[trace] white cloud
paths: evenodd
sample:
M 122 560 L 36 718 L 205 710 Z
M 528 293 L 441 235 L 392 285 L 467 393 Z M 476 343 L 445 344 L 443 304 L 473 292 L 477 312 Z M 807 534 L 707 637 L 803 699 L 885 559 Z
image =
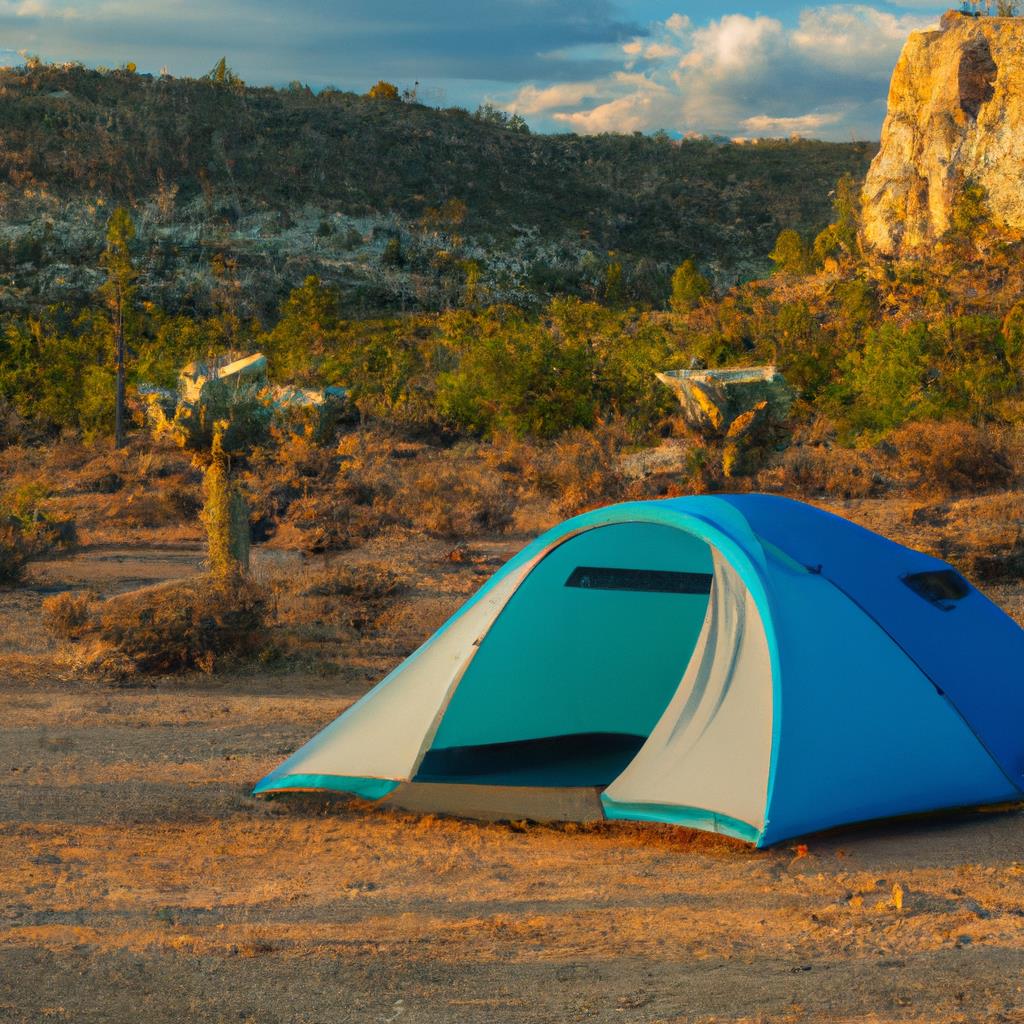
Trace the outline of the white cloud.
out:
M 886 84 L 907 34 L 930 25 L 931 17 L 886 12 L 861 4 L 835 4 L 803 9 L 794 25 L 763 15 L 728 14 L 696 26 L 688 16 L 677 13 L 621 46 L 622 71 L 601 78 L 543 89 L 531 84 L 521 89 L 509 107 L 524 113 L 544 114 L 552 122 L 580 132 L 655 130 L 748 136 L 802 133 L 836 138 L 877 137 L 883 115 Z
M 765 115 L 757 115 L 744 119 L 740 124 L 745 130 L 758 136 L 784 134 L 796 134 L 813 133 L 824 127 L 838 123 L 843 118 L 841 113 L 811 114 L 788 117 L 769 117 Z
M 619 73 L 614 76 L 614 85 L 628 89 L 626 94 L 587 110 L 572 112 L 559 111 L 554 113 L 554 120 L 585 134 L 641 131 L 647 129 L 661 106 L 672 101 L 672 93 L 667 87 L 640 74 Z
M 785 44 L 784 26 L 778 20 L 763 16 L 753 18 L 740 14 L 731 14 L 692 32 L 690 47 L 679 62 L 680 69 L 692 69 L 716 76 L 748 71 L 752 63 L 762 63 Z
M 637 93 L 618 98 L 588 110 L 573 112 L 556 112 L 553 116 L 556 121 L 569 126 L 574 130 L 582 134 L 594 134 L 604 132 L 625 132 L 642 131 L 648 128 L 656 114 L 656 104 L 653 96 Z
M 580 83 L 561 83 L 541 89 L 531 85 L 527 85 L 520 89 L 514 101 L 506 106 L 511 112 L 523 115 L 532 115 L 570 106 L 577 106 L 585 100 L 594 100 L 608 93 L 601 83 L 584 82 Z
M 664 22 L 664 26 L 667 31 L 679 36 L 683 36 L 689 31 L 692 26 L 691 20 L 688 16 L 678 13 L 674 13 Z
M 642 53 L 643 57 L 649 60 L 654 60 L 665 59 L 679 56 L 681 52 L 677 46 L 662 42 L 654 42 L 643 48 Z
M 55 3 L 50 0 L 8 0 L 0 5 L 0 14 L 23 18 L 58 18 L 71 19 L 79 16 L 78 8 L 62 3 Z
M 812 61 L 851 70 L 862 68 L 869 73 L 889 69 L 910 32 L 926 27 L 926 22 L 921 17 L 910 15 L 898 16 L 863 5 L 849 6 L 844 5 L 806 10 L 801 13 L 797 29 L 790 35 L 794 48 L 803 53 Z

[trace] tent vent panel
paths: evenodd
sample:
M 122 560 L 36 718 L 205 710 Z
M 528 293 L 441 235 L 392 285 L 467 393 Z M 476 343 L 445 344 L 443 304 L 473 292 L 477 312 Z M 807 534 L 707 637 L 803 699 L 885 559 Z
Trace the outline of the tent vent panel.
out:
M 649 593 L 700 594 L 706 595 L 710 593 L 713 576 L 709 573 L 620 568 L 579 566 L 574 569 L 566 581 L 565 586 L 586 589 L 644 592 Z
M 970 586 L 958 573 L 951 569 L 908 574 L 902 577 L 905 584 L 918 595 L 943 610 L 952 610 L 954 606 L 948 602 L 960 601 L 970 593 Z

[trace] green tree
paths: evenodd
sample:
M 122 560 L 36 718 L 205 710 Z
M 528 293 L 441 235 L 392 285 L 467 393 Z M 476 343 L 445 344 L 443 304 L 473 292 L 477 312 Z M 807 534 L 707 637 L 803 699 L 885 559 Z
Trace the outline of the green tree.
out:
M 584 341 L 526 317 L 521 311 L 504 308 L 475 316 L 463 312 L 449 320 L 449 340 L 458 358 L 457 368 L 439 376 L 437 408 L 443 417 L 484 436 L 503 432 L 545 438 L 555 437 L 573 426 L 589 427 L 594 423 L 597 409 L 594 387 L 594 353 L 588 340 Z
M 688 312 L 697 306 L 701 300 L 711 294 L 711 283 L 702 275 L 693 259 L 686 259 L 672 274 L 670 304 L 673 311 L 679 313 Z
M 524 118 L 518 114 L 511 114 L 487 102 L 479 106 L 472 117 L 479 122 L 505 128 L 511 131 L 524 134 L 529 134 L 530 129 Z
M 604 300 L 608 305 L 613 307 L 621 305 L 624 297 L 623 276 L 622 264 L 616 260 L 612 260 L 606 265 L 602 292 Z
M 336 348 L 341 320 L 339 295 L 335 289 L 325 285 L 314 275 L 309 275 L 302 285 L 292 290 L 282 306 L 281 315 L 275 327 L 262 338 L 262 344 L 268 354 L 272 374 L 279 380 L 310 384 L 318 381 L 320 366 L 327 352 Z
M 805 244 L 798 233 L 792 229 L 784 229 L 777 238 L 774 249 L 768 256 L 776 264 L 776 272 L 798 275 L 806 273 L 808 268 L 808 256 Z
M 132 304 L 136 289 L 135 282 L 137 275 L 130 253 L 130 244 L 135 235 L 135 228 L 129 212 L 124 207 L 117 207 L 111 216 L 107 226 L 106 247 L 100 259 L 106 274 L 106 282 L 101 287 L 101 293 L 109 312 L 114 341 L 116 382 L 115 405 L 115 446 L 120 449 L 125 443 L 124 429 L 126 357 L 127 350 L 126 333 L 131 322 Z
M 836 367 L 833 341 L 823 330 L 804 302 L 783 305 L 768 326 L 771 342 L 771 359 L 777 363 L 788 381 L 798 389 L 805 399 L 814 400 L 831 378 Z
M 858 247 L 857 239 L 860 214 L 860 195 L 857 183 L 853 176 L 847 173 L 842 176 L 837 183 L 833 197 L 834 221 L 823 230 L 814 240 L 812 253 L 815 266 L 821 266 L 826 259 L 857 255 Z
M 935 389 L 937 375 L 934 371 L 935 358 L 934 341 L 926 324 L 915 324 L 903 329 L 893 323 L 887 323 L 868 334 L 863 349 L 848 356 L 844 366 L 844 387 L 850 406 L 850 417 L 855 428 L 883 433 L 914 418 L 927 418 L 937 411 Z

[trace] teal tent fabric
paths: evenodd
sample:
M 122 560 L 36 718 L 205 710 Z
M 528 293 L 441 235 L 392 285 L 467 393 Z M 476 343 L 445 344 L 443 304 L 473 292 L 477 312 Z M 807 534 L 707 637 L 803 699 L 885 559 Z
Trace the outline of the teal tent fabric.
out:
M 1024 783 L 1024 631 L 947 565 L 802 503 L 766 495 L 724 495 L 617 504 L 569 520 L 537 539 L 501 569 L 437 634 L 332 726 L 259 783 L 256 793 L 310 787 L 371 795 L 414 780 L 493 779 L 495 785 L 609 785 L 607 779 L 650 736 L 679 688 L 712 612 L 707 594 L 655 590 L 658 571 L 696 578 L 710 574 L 713 552 L 747 594 L 758 619 L 735 628 L 762 629 L 767 652 L 763 668 L 770 745 L 762 810 L 743 821 L 712 802 L 601 798 L 607 818 L 670 822 L 718 831 L 765 845 L 837 825 L 913 813 L 1020 800 Z M 433 665 L 463 622 L 485 622 L 480 635 L 438 686 L 437 711 L 400 727 L 420 731 L 392 770 L 360 776 L 349 763 L 344 771 L 329 771 L 335 753 L 344 762 L 346 715 L 388 733 L 373 711 L 396 686 L 435 686 Z M 574 589 L 566 583 L 579 566 L 637 571 L 637 589 Z M 679 781 L 690 795 L 723 780 L 688 779 Z M 565 745 L 557 771 L 559 737 L 587 752 L 587 764 Z M 658 728 L 674 742 L 670 722 Z M 662 795 L 673 780 L 658 779 Z
M 493 743 L 581 733 L 649 734 L 679 684 L 680 670 L 694 648 L 708 601 L 707 593 L 687 594 L 566 587 L 566 581 L 577 566 L 711 573 L 709 545 L 688 533 L 658 524 L 624 523 L 579 534 L 553 550 L 528 576 L 482 641 L 454 695 L 433 742 L 434 748 Z

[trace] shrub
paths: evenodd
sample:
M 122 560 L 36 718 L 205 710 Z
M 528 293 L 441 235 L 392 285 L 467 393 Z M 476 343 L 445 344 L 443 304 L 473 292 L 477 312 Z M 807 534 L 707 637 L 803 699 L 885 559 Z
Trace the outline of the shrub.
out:
M 13 526 L 6 526 L 0 525 L 0 585 L 12 586 L 21 582 L 24 577 L 28 557 L 21 536 L 20 531 Z
M 1015 476 L 1006 441 L 994 428 L 983 428 L 957 421 L 933 423 L 912 423 L 890 434 L 888 439 L 898 452 L 895 456 L 897 471 L 903 482 L 912 489 L 934 494 L 975 494 L 1008 487 Z
M 5 516 L 17 521 L 25 530 L 29 529 L 43 517 L 42 505 L 51 495 L 50 487 L 37 480 L 31 480 L 17 486 L 8 488 L 0 497 L 0 516 Z
M 389 510 L 396 518 L 401 517 L 415 529 L 424 531 L 434 536 L 454 539 L 486 533 L 503 532 L 512 524 L 516 505 L 515 495 L 501 476 L 485 464 L 460 460 L 458 465 L 433 465 L 418 467 L 399 487 L 389 505 Z
M 778 235 L 774 249 L 768 256 L 776 266 L 776 272 L 798 275 L 806 273 L 809 261 L 806 245 L 798 233 L 792 229 L 785 229 Z
M 702 299 L 712 294 L 710 282 L 701 274 L 694 260 L 688 259 L 677 267 L 672 276 L 671 287 L 670 306 L 674 312 L 685 313 L 696 307 Z
M 262 592 L 250 581 L 233 580 L 225 583 L 207 575 L 117 595 L 93 607 L 87 623 L 79 628 L 79 636 L 94 643 L 87 659 L 91 668 L 118 675 L 134 672 L 157 673 L 194 669 L 210 673 L 222 662 L 258 655 L 265 644 L 265 602 Z
M 317 617 L 354 629 L 358 634 L 377 626 L 381 618 L 409 588 L 407 579 L 386 566 L 378 563 L 361 563 L 334 566 L 306 576 L 299 583 L 298 597 L 319 598 L 323 606 Z
M 364 601 L 380 601 L 393 598 L 409 588 L 404 577 L 385 566 L 377 563 L 361 563 L 336 566 L 303 577 L 301 595 L 306 596 L 333 597 L 349 597 Z
M 804 497 L 829 496 L 847 499 L 871 497 L 881 491 L 882 481 L 869 454 L 864 451 L 814 445 L 801 445 L 789 448 L 784 454 L 778 467 L 761 472 L 758 479 L 759 485 L 768 490 L 775 490 Z
M 578 339 L 528 321 L 520 313 L 509 312 L 505 324 L 492 314 L 474 321 L 463 320 L 456 344 L 460 354 L 458 368 L 441 375 L 438 382 L 438 408 L 441 415 L 468 430 L 484 436 L 502 432 L 546 438 L 554 437 L 574 426 L 590 426 L 596 414 L 594 379 L 595 371 L 594 349 L 588 340 Z
M 90 606 L 96 599 L 96 594 L 90 591 L 82 592 L 65 591 L 45 598 L 42 604 L 44 623 L 54 634 L 63 639 L 75 639 L 89 620 Z
M 626 482 L 621 466 L 621 453 L 627 442 L 627 436 L 621 423 L 601 424 L 595 431 L 575 430 L 569 432 L 551 446 L 541 459 L 540 474 L 541 489 L 553 496 L 552 506 L 559 516 L 565 517 L 615 501 L 622 496 Z
M 917 323 L 903 330 L 896 324 L 886 324 L 869 333 L 862 351 L 850 354 L 845 361 L 845 385 L 850 391 L 850 418 L 855 427 L 870 431 L 884 431 L 901 425 L 911 418 L 926 418 L 934 415 L 936 408 L 936 382 L 933 364 L 935 353 L 934 341 L 926 325 Z

